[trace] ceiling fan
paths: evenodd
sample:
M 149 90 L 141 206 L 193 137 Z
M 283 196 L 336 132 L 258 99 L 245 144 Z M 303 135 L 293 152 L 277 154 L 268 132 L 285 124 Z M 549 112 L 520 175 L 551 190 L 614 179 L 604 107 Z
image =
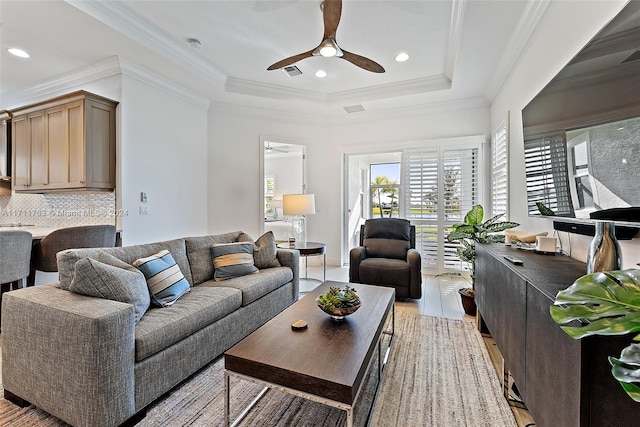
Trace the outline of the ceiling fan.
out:
M 280 147 L 272 147 L 270 142 L 268 141 L 267 141 L 264 150 L 265 148 L 265 152 L 275 152 L 288 153 L 289 151 L 285 149 L 282 148 L 286 147 L 284 145 Z
M 345 51 L 339 47 L 336 41 L 336 32 L 340 20 L 342 7 L 342 0 L 324 0 L 321 4 L 321 9 L 323 13 L 324 27 L 324 33 L 322 42 L 315 48 L 306 52 L 284 59 L 271 65 L 267 70 L 276 70 L 313 56 L 334 57 L 340 57 L 365 70 L 377 73 L 384 73 L 385 69 L 380 65 L 374 61 L 365 57 Z

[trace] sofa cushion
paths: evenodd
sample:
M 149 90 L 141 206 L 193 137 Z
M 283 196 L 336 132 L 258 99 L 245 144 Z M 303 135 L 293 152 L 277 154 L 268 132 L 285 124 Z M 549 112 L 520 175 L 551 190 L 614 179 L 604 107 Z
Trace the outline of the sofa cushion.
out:
M 409 264 L 405 261 L 396 259 L 376 258 L 367 258 L 361 261 L 359 268 L 359 279 L 361 283 L 376 285 L 401 286 L 408 286 L 410 282 L 410 269 Z
M 242 232 L 237 231 L 223 234 L 206 236 L 190 237 L 185 239 L 186 245 L 186 251 L 189 262 L 193 281 L 190 283 L 194 286 L 214 278 L 214 267 L 212 255 L 212 248 L 213 244 L 237 242 Z
M 174 304 L 176 300 L 189 291 L 190 286 L 171 254 L 166 250 L 162 250 L 156 254 L 135 260 L 132 264 L 141 271 L 146 279 L 152 303 L 156 306 L 166 307 Z
M 236 289 L 242 291 L 242 305 L 245 306 L 260 298 L 287 283 L 293 280 L 293 273 L 290 267 L 277 267 L 268 269 L 259 270 L 257 274 L 253 274 L 221 281 L 210 281 L 202 283 L 199 287 L 227 287 Z
M 186 251 L 185 240 L 181 238 L 168 241 L 138 245 L 108 248 L 93 248 L 71 249 L 59 252 L 57 257 L 60 285 L 61 289 L 67 289 L 73 277 L 74 268 L 77 261 L 82 258 L 95 258 L 96 254 L 101 253 L 107 253 L 129 264 L 133 264 L 136 259 L 147 257 L 164 249 L 169 251 L 180 268 L 186 279 L 189 283 L 193 283 Z
M 135 323 L 139 321 L 150 306 L 150 296 L 144 275 L 136 268 L 108 254 L 102 254 L 98 259 L 84 258 L 76 263 L 74 276 L 68 289 L 74 293 L 128 303 L 134 306 Z
M 176 343 L 231 313 L 241 306 L 242 296 L 240 291 L 230 288 L 213 288 L 198 286 L 193 288 L 171 306 L 166 308 L 150 308 L 135 328 L 135 359 L 137 363 Z
M 241 233 L 239 240 L 240 242 L 248 241 L 252 242 L 254 246 L 253 259 L 254 257 L 254 265 L 259 269 L 278 267 L 281 265 L 277 258 L 277 249 L 275 236 L 272 231 L 268 231 L 261 236 L 254 242 L 252 238 L 245 233 Z
M 254 264 L 253 253 L 253 242 L 235 242 L 233 243 L 214 244 L 212 248 L 214 267 L 214 280 L 218 281 L 227 280 L 231 278 L 257 273 L 258 271 Z

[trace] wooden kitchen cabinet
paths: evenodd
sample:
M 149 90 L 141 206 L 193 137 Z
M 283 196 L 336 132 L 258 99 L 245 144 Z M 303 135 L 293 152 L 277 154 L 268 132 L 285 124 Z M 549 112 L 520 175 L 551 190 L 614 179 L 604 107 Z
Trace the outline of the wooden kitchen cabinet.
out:
M 17 192 L 41 192 L 72 190 L 110 190 L 115 188 L 115 151 L 116 135 L 115 116 L 116 102 L 84 91 L 79 91 L 65 96 L 12 111 L 13 115 L 12 130 L 14 167 L 13 176 L 13 189 Z

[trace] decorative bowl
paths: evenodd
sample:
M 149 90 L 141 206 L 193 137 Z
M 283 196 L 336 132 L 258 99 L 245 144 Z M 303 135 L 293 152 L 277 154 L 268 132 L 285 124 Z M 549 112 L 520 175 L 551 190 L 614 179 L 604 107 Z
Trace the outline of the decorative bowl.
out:
M 325 294 L 321 295 L 316 298 L 316 303 L 320 309 L 331 316 L 335 321 L 342 321 L 349 315 L 360 309 L 361 302 L 355 290 L 347 285 L 344 290 L 337 287 L 331 287 L 329 291 Z

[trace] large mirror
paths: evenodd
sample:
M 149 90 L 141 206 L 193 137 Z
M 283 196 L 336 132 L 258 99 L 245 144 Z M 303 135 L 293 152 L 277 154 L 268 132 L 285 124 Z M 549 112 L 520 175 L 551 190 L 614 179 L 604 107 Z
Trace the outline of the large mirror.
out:
M 284 215 L 282 203 L 284 194 L 302 194 L 305 189 L 306 163 L 305 146 L 279 138 L 262 138 L 264 164 L 263 171 L 263 201 L 264 231 L 272 231 L 277 241 L 282 242 L 287 241 L 292 232 L 292 226 L 291 219 Z
M 522 111 L 525 145 L 525 161 L 529 215 L 548 215 L 584 219 L 604 218 L 626 221 L 640 221 L 640 192 L 637 187 L 640 180 L 640 2 L 632 1 L 580 51 Z

